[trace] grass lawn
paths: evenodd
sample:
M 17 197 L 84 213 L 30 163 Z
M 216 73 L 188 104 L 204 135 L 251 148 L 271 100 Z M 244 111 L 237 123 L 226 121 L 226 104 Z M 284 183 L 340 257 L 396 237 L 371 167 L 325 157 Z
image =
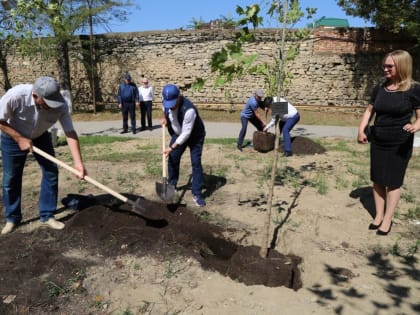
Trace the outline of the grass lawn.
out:
M 346 108 L 345 110 L 336 108 L 321 109 L 317 108 L 311 109 L 298 109 L 301 115 L 300 124 L 311 125 L 322 125 L 345 126 L 358 126 L 363 111 L 359 108 L 352 109 Z M 235 122 L 239 122 L 240 111 L 228 112 L 230 111 L 199 109 L 199 112 L 204 121 Z M 100 111 L 95 114 L 84 112 L 75 112 L 72 114 L 74 121 L 91 121 L 114 120 L 121 120 L 121 113 L 118 111 Z M 155 108 L 153 112 L 153 116 L 155 119 L 160 117 L 161 113 L 160 109 Z M 137 111 L 137 117 L 140 118 L 140 113 Z

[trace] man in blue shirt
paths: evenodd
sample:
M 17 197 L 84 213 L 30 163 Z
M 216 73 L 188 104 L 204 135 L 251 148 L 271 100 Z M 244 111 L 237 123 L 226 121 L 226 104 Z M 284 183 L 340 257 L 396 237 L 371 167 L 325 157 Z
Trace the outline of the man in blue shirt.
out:
M 136 105 L 139 106 L 139 95 L 137 86 L 132 81 L 131 75 L 127 72 L 124 77 L 125 82 L 120 85 L 118 91 L 118 107 L 122 110 L 123 124 L 123 129 L 122 134 L 128 132 L 128 115 L 130 115 L 131 127 L 132 133 L 136 135 L 136 118 L 135 114 L 136 110 Z
M 241 128 L 237 142 L 237 146 L 238 150 L 242 151 L 243 143 L 247 130 L 248 121 L 252 123 L 256 127 L 258 131 L 262 131 L 265 127 L 265 123 L 262 118 L 258 112 L 258 107 L 259 109 L 261 103 L 264 96 L 264 91 L 261 89 L 257 89 L 254 93 L 248 100 L 245 105 L 241 113 Z

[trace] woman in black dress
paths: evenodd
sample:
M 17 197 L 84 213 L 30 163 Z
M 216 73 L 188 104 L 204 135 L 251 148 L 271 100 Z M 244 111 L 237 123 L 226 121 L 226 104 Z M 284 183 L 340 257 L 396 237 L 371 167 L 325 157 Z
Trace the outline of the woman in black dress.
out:
M 377 230 L 376 235 L 386 235 L 390 232 L 392 225 L 392 218 L 399 201 L 406 169 L 413 150 L 414 133 L 420 130 L 420 84 L 412 80 L 412 58 L 408 52 L 401 50 L 397 50 L 389 53 L 384 57 L 382 66 L 385 78 L 385 82 L 377 85 L 372 94 L 371 100 L 362 117 L 358 132 L 358 143 L 364 143 L 371 142 L 370 152 L 371 164 L 371 179 L 373 183 L 373 193 L 376 211 L 375 218 L 369 226 L 369 230 Z M 371 119 L 375 114 L 374 127 L 367 128 Z M 415 112 L 415 119 L 412 118 Z

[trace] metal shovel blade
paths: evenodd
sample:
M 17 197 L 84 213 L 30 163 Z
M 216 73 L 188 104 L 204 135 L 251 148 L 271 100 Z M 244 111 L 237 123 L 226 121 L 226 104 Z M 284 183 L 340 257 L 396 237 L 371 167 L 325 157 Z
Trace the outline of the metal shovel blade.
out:
M 172 201 L 173 196 L 175 192 L 175 187 L 172 185 L 167 183 L 167 182 L 166 178 L 163 178 L 162 183 L 158 182 L 156 182 L 156 191 L 158 195 L 163 201 L 167 202 Z
M 127 203 L 131 205 L 131 212 L 135 213 L 147 219 L 152 220 L 157 220 L 161 219 L 161 218 L 158 213 L 157 213 L 145 204 L 145 200 L 140 199 L 139 197 L 135 202 L 131 200 L 127 200 Z

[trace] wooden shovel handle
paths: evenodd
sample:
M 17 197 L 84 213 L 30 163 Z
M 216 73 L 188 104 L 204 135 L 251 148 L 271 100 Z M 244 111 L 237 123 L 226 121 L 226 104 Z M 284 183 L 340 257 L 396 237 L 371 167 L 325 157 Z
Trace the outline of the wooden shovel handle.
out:
M 76 169 L 59 160 L 53 156 L 43 151 L 35 146 L 32 146 L 32 148 L 33 152 L 40 155 L 45 158 L 66 169 L 71 172 L 77 176 L 80 176 L 80 172 Z M 128 198 L 122 195 L 108 187 L 102 184 L 87 175 L 83 177 L 83 179 L 92 184 L 96 186 L 102 190 L 110 194 L 120 200 L 124 202 L 129 202 Z
M 165 178 L 167 177 L 167 173 L 166 158 L 164 153 L 166 146 L 165 136 L 166 134 L 165 125 L 162 124 L 162 177 Z

